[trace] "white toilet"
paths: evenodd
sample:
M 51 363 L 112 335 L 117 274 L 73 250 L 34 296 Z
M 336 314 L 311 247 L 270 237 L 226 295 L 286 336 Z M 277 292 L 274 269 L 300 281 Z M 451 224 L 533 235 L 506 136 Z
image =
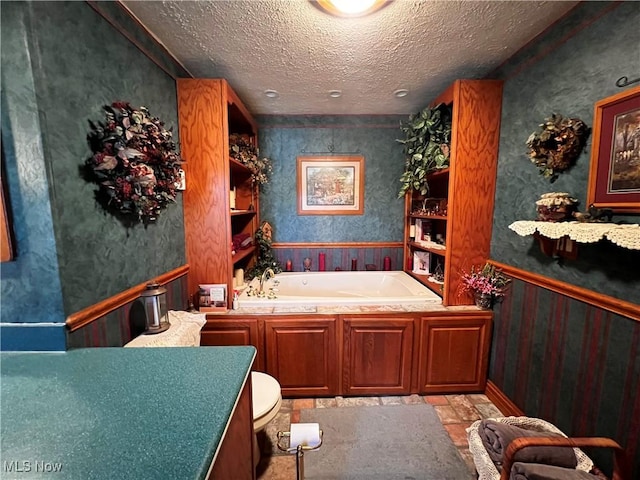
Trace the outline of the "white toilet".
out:
M 254 436 L 254 467 L 257 467 L 260 459 L 260 450 L 257 439 L 257 434 L 262 431 L 269 422 L 277 415 L 282 403 L 281 389 L 280 385 L 276 379 L 264 373 L 251 371 L 252 387 L 252 401 Z
M 265 373 L 252 371 L 251 373 L 252 381 L 252 403 L 254 432 L 259 432 L 275 417 L 279 410 L 282 402 L 281 389 L 280 385 L 276 379 Z

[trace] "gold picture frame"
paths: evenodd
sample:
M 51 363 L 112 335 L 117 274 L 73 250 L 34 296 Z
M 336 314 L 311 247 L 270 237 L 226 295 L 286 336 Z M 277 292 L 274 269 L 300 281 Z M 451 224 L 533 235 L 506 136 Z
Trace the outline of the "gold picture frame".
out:
M 587 205 L 592 205 L 597 208 L 607 208 L 619 213 L 640 213 L 640 87 L 635 87 L 601 100 L 595 104 L 593 138 L 587 197 Z
M 364 210 L 364 157 L 360 155 L 346 155 L 342 156 L 302 156 L 297 158 L 297 185 L 298 215 L 362 215 Z

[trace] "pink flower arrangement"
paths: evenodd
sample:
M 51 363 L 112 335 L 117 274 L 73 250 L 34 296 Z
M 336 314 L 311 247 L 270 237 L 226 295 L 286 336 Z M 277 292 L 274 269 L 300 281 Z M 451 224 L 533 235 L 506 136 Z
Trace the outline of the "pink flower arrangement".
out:
M 94 153 L 85 163 L 88 176 L 100 186 L 95 195 L 104 207 L 117 213 L 132 216 L 139 221 L 146 223 L 155 221 L 160 211 L 170 203 L 175 202 L 180 166 L 182 162 L 172 138 L 172 131 L 164 129 L 164 123 L 151 115 L 145 107 L 134 109 L 127 102 L 115 102 L 110 106 L 104 106 L 107 122 L 96 124 L 90 121 L 91 131 L 87 138 Z
M 472 267 L 470 273 L 465 273 L 462 275 L 463 287 L 465 290 L 490 295 L 494 297 L 500 297 L 504 295 L 504 290 L 510 281 L 501 271 L 491 264 L 487 263 L 480 269 Z

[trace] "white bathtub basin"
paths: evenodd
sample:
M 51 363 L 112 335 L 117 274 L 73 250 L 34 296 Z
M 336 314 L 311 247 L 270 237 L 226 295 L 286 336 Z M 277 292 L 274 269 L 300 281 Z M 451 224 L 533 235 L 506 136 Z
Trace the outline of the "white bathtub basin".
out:
M 402 271 L 348 271 L 346 272 L 287 272 L 278 274 L 264 283 L 265 294 L 273 287 L 277 299 L 261 298 L 247 295 L 249 288 L 245 289 L 239 297 L 239 307 L 250 307 L 306 305 L 318 305 L 323 306 L 332 305 L 387 305 L 428 303 L 429 304 L 441 304 L 443 299 Z M 249 285 L 255 291 L 259 291 L 259 278 L 254 278 Z

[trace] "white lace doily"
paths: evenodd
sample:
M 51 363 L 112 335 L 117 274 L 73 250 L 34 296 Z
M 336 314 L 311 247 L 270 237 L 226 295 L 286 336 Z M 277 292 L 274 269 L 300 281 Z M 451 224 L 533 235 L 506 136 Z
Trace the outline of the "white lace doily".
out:
M 481 420 L 477 420 L 466 429 L 468 436 L 469 449 L 478 473 L 478 480 L 500 480 L 500 473 L 487 452 L 479 435 L 478 430 Z M 567 436 L 554 425 L 541 419 L 523 416 L 519 417 L 510 416 L 512 417 L 501 417 L 487 419 L 494 421 L 516 426 L 521 428 L 543 432 L 551 432 L 560 434 L 565 437 Z M 576 469 L 581 470 L 586 472 L 590 472 L 594 466 L 592 461 L 581 449 L 573 448 L 576 455 L 577 464 Z
M 575 241 L 581 243 L 594 243 L 604 238 L 621 247 L 636 250 L 640 250 L 640 225 L 636 224 L 627 224 L 621 225 L 610 223 L 555 222 L 530 221 L 522 220 L 510 224 L 509 228 L 521 236 L 533 235 L 536 231 L 547 238 L 556 239 L 566 236 Z
M 169 347 L 200 346 L 200 331 L 206 322 L 205 313 L 193 313 L 182 311 L 177 311 L 169 310 L 169 316 L 170 328 L 163 332 L 155 334 L 144 335 L 140 335 L 125 345 L 125 347 Z

